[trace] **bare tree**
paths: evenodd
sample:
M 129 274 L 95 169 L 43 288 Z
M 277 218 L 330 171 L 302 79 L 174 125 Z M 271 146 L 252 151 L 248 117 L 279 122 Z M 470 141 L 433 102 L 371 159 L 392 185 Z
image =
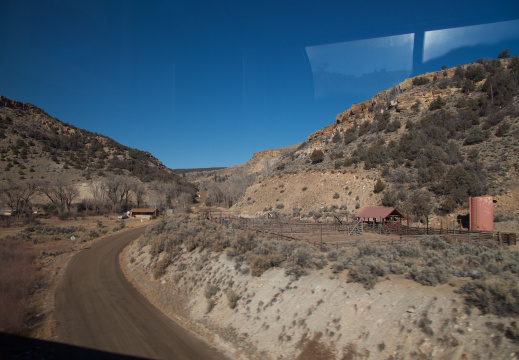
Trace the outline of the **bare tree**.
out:
M 142 207 L 144 203 L 144 197 L 146 194 L 146 189 L 144 184 L 140 182 L 135 182 L 134 188 L 133 190 L 135 194 L 136 206 L 138 207 Z
M 181 194 L 174 199 L 173 198 L 174 206 L 175 204 L 177 212 L 189 213 L 191 209 L 191 205 L 193 204 L 193 199 L 192 195 L 186 192 L 182 192 Z
M 112 213 L 115 213 L 118 208 L 117 208 L 120 203 L 120 199 L 123 197 L 122 192 L 122 187 L 123 177 L 118 175 L 111 175 L 113 176 L 108 176 L 104 179 L 103 186 L 103 190 L 106 197 L 110 201 L 111 209 Z
M 185 209 L 187 203 L 191 204 L 195 195 L 195 192 L 193 188 L 179 184 L 175 182 L 170 182 L 166 183 L 158 181 L 153 181 L 149 186 L 150 193 L 149 196 L 149 204 L 161 209 L 170 207 L 176 208 L 179 201 Z
M 227 207 L 231 207 L 235 203 L 243 196 L 247 188 L 254 182 L 255 176 L 253 175 L 244 175 L 240 176 L 233 176 L 224 181 L 216 181 L 210 180 L 200 181 L 200 187 L 207 191 L 212 204 L 217 205 L 222 205 Z
M 61 180 L 58 180 L 51 183 L 47 182 L 41 186 L 41 191 L 51 202 L 57 209 L 59 214 L 61 215 L 65 213 L 65 209 L 70 214 L 72 204 L 77 198 L 79 196 L 79 192 L 76 185 L 72 183 L 67 183 Z
M 120 204 L 121 208 L 125 211 L 128 210 L 130 203 L 130 197 L 132 190 L 133 192 L 135 182 L 128 178 L 124 178 L 124 179 L 121 184 L 121 193 Z
M 30 181 L 23 183 L 16 183 L 9 179 L 8 178 L 6 186 L 2 187 L 0 193 L 6 204 L 11 210 L 15 211 L 17 216 L 19 217 L 26 214 L 29 210 L 30 206 L 30 200 L 37 192 L 39 187 L 37 183 Z
M 133 182 L 128 178 L 124 176 L 118 175 L 114 175 L 112 176 L 107 176 L 103 183 L 103 187 L 104 193 L 109 201 L 111 206 L 111 209 L 113 213 L 122 209 L 122 208 L 127 209 L 130 203 L 130 196 L 133 188 Z
M 156 208 L 163 208 L 165 204 L 166 200 L 166 196 L 163 187 L 163 183 L 156 181 L 152 181 L 148 186 L 149 191 L 148 198 L 148 204 Z
M 88 188 L 92 196 L 94 204 L 94 211 L 98 211 L 101 206 L 104 202 L 104 197 L 103 184 L 100 180 L 95 182 L 91 182 L 88 184 Z
M 231 177 L 228 181 L 229 185 L 229 197 L 232 203 L 228 205 L 231 206 L 239 200 L 245 193 L 248 187 L 254 183 L 256 178 L 253 174 L 247 174 L 249 175 L 235 176 Z

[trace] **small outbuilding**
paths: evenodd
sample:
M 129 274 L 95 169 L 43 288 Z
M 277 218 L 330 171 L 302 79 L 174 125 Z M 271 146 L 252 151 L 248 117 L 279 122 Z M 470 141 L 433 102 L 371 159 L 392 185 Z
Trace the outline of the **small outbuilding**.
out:
M 400 223 L 404 217 L 396 208 L 390 207 L 364 207 L 355 217 L 365 222 L 380 223 L 390 223 L 394 222 L 398 219 Z
M 159 210 L 155 208 L 135 208 L 130 210 L 130 217 L 138 218 L 149 219 L 156 217 L 159 215 Z

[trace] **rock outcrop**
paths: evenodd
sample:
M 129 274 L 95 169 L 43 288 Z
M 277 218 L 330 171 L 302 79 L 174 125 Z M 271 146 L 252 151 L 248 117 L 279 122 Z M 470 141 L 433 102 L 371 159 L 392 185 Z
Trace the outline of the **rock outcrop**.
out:
M 354 104 L 348 109 L 336 116 L 335 123 L 311 134 L 306 141 L 313 143 L 322 141 L 332 136 L 338 131 L 344 131 L 350 128 L 356 122 L 373 121 L 377 113 L 394 110 L 398 113 L 404 113 L 414 111 L 411 107 L 418 101 L 418 110 L 429 106 L 430 102 L 438 96 L 446 97 L 460 90 L 459 88 L 453 88 L 439 89 L 431 91 L 419 86 L 413 85 L 413 78 L 404 81 L 390 89 L 378 93 L 371 99 L 358 104 Z M 453 78 L 456 69 L 450 69 L 443 72 L 435 72 L 424 74 L 419 77 L 426 78 L 429 82 L 433 82 L 436 76 L 436 79 L 447 78 Z

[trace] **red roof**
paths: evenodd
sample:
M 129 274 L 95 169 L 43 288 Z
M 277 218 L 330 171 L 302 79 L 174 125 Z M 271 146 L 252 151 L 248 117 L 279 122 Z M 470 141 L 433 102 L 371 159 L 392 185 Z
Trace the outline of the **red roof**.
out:
M 403 215 L 398 212 L 395 208 L 391 207 L 364 207 L 356 216 L 356 217 L 361 218 L 386 218 L 390 216 L 397 217 L 403 217 Z

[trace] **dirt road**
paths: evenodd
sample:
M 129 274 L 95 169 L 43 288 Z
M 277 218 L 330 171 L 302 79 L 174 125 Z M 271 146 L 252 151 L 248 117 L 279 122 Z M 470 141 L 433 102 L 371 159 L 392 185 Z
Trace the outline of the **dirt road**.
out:
M 119 354 L 145 358 L 164 359 L 227 359 L 223 355 L 164 315 L 152 305 L 126 280 L 119 266 L 118 255 L 127 244 L 144 232 L 144 228 L 137 228 L 109 236 L 90 247 L 83 250 L 72 258 L 58 287 L 55 297 L 58 340 L 63 343 Z M 76 353 L 70 355 L 75 358 L 82 358 L 81 349 L 77 348 Z

